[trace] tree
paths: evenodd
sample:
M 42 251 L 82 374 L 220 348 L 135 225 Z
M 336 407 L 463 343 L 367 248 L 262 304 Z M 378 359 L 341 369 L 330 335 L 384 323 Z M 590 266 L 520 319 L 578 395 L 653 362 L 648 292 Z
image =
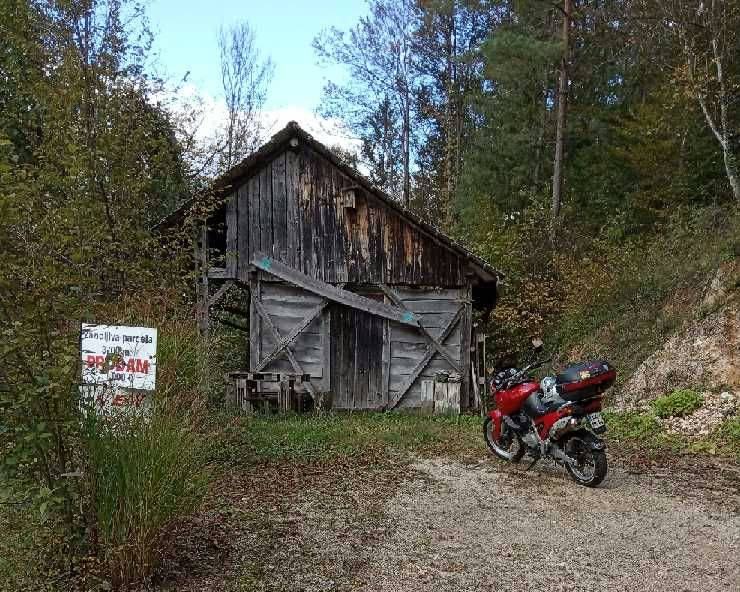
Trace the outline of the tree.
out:
M 562 21 L 562 54 L 558 79 L 557 96 L 557 111 L 555 149 L 553 171 L 551 222 L 551 240 L 555 239 L 556 223 L 560 213 L 564 155 L 569 85 L 570 34 L 572 11 L 571 0 L 563 0 Z
M 223 146 L 220 156 L 220 170 L 227 170 L 256 149 L 262 140 L 262 124 L 260 114 L 266 100 L 267 90 L 274 71 L 273 64 L 269 58 L 263 60 L 257 47 L 255 32 L 246 21 L 220 29 L 219 40 L 222 85 L 227 109 L 227 120 L 224 132 Z
M 736 59 L 740 52 L 740 5 L 736 2 L 721 0 L 673 0 L 668 2 L 649 2 L 644 18 L 657 13 L 664 31 L 682 57 L 682 63 L 676 70 L 676 78 L 699 105 L 709 128 L 719 144 L 722 153 L 725 170 L 734 198 L 740 203 L 740 173 L 737 160 L 738 132 L 738 110 L 734 108 L 740 88 L 740 73 Z
M 342 65 L 347 69 L 347 81 L 341 84 L 330 81 L 325 87 L 320 110 L 324 116 L 341 118 L 366 146 L 377 138 L 381 129 L 384 142 L 379 146 L 374 144 L 371 153 L 373 158 L 367 163 L 372 177 L 384 181 L 383 188 L 390 193 L 400 195 L 404 204 L 409 205 L 411 196 L 411 164 L 413 133 L 412 127 L 414 100 L 417 84 L 413 61 L 413 33 L 418 14 L 414 0 L 370 0 L 369 15 L 361 18 L 358 24 L 346 33 L 335 28 L 325 30 L 314 39 L 313 46 L 321 63 Z M 400 137 L 400 154 L 395 154 L 396 144 L 392 137 Z M 398 175 L 390 173 L 390 168 L 398 169 Z M 399 185 L 392 184 L 398 176 Z

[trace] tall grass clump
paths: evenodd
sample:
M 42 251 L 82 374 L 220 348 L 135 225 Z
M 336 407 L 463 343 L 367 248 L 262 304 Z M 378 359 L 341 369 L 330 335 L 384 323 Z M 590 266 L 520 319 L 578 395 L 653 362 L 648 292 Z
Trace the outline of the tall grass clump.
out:
M 169 528 L 179 519 L 194 511 L 202 499 L 208 482 L 202 440 L 193 428 L 191 419 L 156 409 L 150 417 L 88 418 L 86 434 L 89 467 L 88 471 L 93 537 L 98 555 L 114 587 L 118 588 L 150 578 L 167 547 L 166 539 Z

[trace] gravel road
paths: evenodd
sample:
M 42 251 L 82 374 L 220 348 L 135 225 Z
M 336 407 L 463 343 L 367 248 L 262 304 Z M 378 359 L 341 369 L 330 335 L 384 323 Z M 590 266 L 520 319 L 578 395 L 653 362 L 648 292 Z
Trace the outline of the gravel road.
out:
M 349 478 L 339 493 L 335 486 L 297 496 L 281 530 L 284 534 L 270 544 L 268 569 L 251 585 L 257 590 L 360 590 L 368 592 L 459 591 L 669 591 L 740 590 L 740 520 L 738 491 L 725 487 L 719 492 L 720 506 L 700 487 L 694 496 L 684 496 L 685 482 L 648 475 L 636 475 L 616 466 L 600 489 L 587 489 L 570 482 L 563 471 L 544 464 L 528 472 L 487 459 L 470 465 L 447 459 L 416 460 L 406 478 L 386 498 L 366 479 Z
M 474 468 L 442 460 L 426 460 L 414 465 L 420 476 L 406 483 L 386 507 L 387 519 L 392 526 L 387 537 L 376 548 L 364 574 L 366 582 L 360 589 L 369 591 L 414 590 L 546 590 L 591 591 L 596 590 L 667 591 L 740 590 L 740 516 L 734 512 L 666 494 L 647 480 L 616 469 L 602 489 L 587 489 L 571 483 L 553 469 L 526 475 L 510 471 L 498 471 L 486 462 Z

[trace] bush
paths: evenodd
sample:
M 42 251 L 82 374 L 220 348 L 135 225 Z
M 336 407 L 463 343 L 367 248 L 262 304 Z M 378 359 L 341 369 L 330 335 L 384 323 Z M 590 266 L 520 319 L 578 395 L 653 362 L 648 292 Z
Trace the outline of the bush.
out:
M 652 404 L 652 408 L 655 414 L 661 418 L 676 417 L 682 417 L 692 413 L 701 407 L 703 399 L 701 395 L 694 391 L 689 389 L 677 390 L 668 395 L 656 399 Z
M 617 440 L 652 440 L 660 431 L 660 426 L 653 416 L 632 412 L 621 413 L 605 411 L 604 416 L 610 432 Z
M 192 431 L 190 422 L 182 417 L 172 416 L 160 410 L 148 421 L 141 417 L 108 419 L 89 418 L 86 433 L 86 447 L 89 454 L 88 474 L 92 520 L 91 526 L 97 534 L 98 553 L 116 587 L 149 577 L 157 565 L 163 549 L 168 527 L 177 519 L 193 511 L 202 499 L 207 483 L 202 442 L 198 435 Z
M 729 445 L 734 450 L 737 452 L 740 447 L 740 417 L 733 417 L 724 421 L 717 433 L 719 439 Z

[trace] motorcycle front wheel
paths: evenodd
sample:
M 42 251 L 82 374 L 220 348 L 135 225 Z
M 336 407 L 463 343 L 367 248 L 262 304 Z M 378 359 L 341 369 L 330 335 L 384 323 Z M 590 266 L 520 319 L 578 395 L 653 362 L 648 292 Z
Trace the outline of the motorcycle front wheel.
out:
M 496 456 L 503 460 L 515 463 L 519 462 L 526 452 L 525 446 L 522 442 L 506 423 L 502 422 L 501 427 L 501 432 L 497 441 L 494 437 L 494 421 L 488 416 L 483 425 L 484 438 L 489 449 Z
M 568 472 L 573 480 L 579 484 L 588 487 L 596 487 L 602 482 L 606 475 L 608 468 L 606 455 L 604 449 L 595 449 L 585 440 L 578 436 L 573 436 L 568 441 L 565 447 L 568 455 L 576 461 L 576 464 L 564 463 Z

